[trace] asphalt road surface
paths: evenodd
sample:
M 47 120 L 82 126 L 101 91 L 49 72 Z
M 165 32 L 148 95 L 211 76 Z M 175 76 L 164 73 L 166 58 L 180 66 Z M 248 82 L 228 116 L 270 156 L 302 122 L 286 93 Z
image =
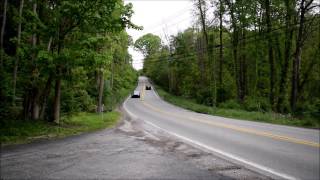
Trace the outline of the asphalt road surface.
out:
M 138 119 L 132 119 L 124 111 L 122 119 L 115 128 L 103 130 L 96 132 L 73 136 L 61 139 L 45 139 L 28 144 L 16 145 L 1 147 L 0 156 L 0 179 L 98 179 L 184 179 L 217 179 L 221 180 L 238 179 L 260 179 L 262 180 L 271 179 L 266 176 L 230 162 L 194 147 L 167 133 Z
M 319 138 L 319 130 L 292 127 L 262 123 L 226 118 L 202 114 L 189 111 L 170 104 L 160 99 L 155 90 L 145 90 L 145 86 L 150 84 L 147 78 L 140 76 L 137 90 L 141 90 L 141 99 L 129 98 L 124 105 L 125 110 L 134 118 L 142 120 L 149 124 L 183 140 L 185 142 L 189 144 L 212 153 L 216 155 L 244 166 L 255 171 L 276 179 L 320 179 L 319 172 L 320 151 Z

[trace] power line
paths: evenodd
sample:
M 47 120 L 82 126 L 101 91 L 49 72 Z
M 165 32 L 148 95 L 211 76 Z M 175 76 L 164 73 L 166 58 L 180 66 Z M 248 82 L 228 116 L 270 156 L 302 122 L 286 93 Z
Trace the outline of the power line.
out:
M 191 7 L 188 6 L 174 13 L 162 20 L 163 21 L 169 22 L 174 20 L 183 15 L 187 12 L 189 12 L 185 10 Z M 151 27 L 150 31 L 151 30 L 156 29 L 160 28 L 160 27 L 163 23 L 164 22 L 160 22 L 155 25 L 156 26 Z M 150 27 L 145 27 L 148 28 Z M 176 15 L 177 14 L 179 15 Z M 173 17 L 175 18 L 172 18 Z M 168 19 L 170 20 L 167 20 Z
M 243 41 L 249 42 L 250 43 L 254 41 L 261 40 L 264 40 L 265 38 L 264 36 L 260 36 L 256 34 L 253 35 L 245 37 L 247 38 L 242 38 L 238 40 L 238 43 L 240 43 Z M 174 59 L 173 55 L 185 55 L 186 54 L 174 54 L 172 55 L 162 56 L 160 58 L 166 59 L 171 58 L 172 60 L 179 61 L 180 59 L 181 58 L 175 58 Z M 276 28 L 270 31 L 271 32 L 266 32 L 262 35 L 265 35 L 269 33 L 273 33 L 275 36 L 274 32 L 282 29 L 286 28 L 286 26 L 283 26 Z M 148 62 L 153 62 L 162 61 L 164 60 L 159 59 L 159 57 L 150 57 L 152 58 L 148 58 Z M 142 62 L 131 62 L 134 64 L 141 64 L 145 63 L 143 62 L 145 58 L 142 59 L 137 59 L 141 61 Z M 223 45 L 223 48 L 233 47 L 233 44 L 231 43 L 226 44 L 228 45 Z M 196 50 L 201 50 L 202 52 L 206 52 L 207 50 L 207 48 L 205 47 L 201 48 Z M 182 57 L 181 59 L 186 58 L 186 57 L 191 56 L 193 57 L 197 55 L 198 54 L 193 54 Z M 209 50 L 217 49 L 215 48 L 220 48 L 220 45 L 217 45 L 213 47 Z M 289 26 L 295 26 L 300 24 L 298 23 L 294 23 L 296 24 L 292 24 Z M 248 41 L 248 39 L 252 39 L 250 38 L 255 38 L 253 41 Z M 196 48 L 192 45 L 195 45 L 193 44 L 189 45 L 193 48 Z M 312 20 L 308 20 L 306 22 L 310 21 Z M 256 38 L 258 36 L 260 38 Z

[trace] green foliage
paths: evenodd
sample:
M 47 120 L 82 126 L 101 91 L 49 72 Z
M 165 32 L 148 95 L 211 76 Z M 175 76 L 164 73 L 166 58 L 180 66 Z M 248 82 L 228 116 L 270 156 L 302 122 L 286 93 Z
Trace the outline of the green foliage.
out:
M 297 111 L 295 113 L 296 116 L 301 117 L 316 118 L 320 123 L 320 100 L 319 98 L 315 98 L 314 101 L 310 102 L 306 102 L 297 107 Z
M 99 95 L 106 99 L 114 99 L 111 101 L 105 100 L 105 104 L 108 110 L 113 110 L 128 94 L 137 79 L 137 74 L 130 64 L 132 60 L 128 52 L 128 46 L 132 44 L 132 40 L 126 32 L 126 28 L 142 29 L 129 21 L 133 13 L 132 4 L 124 5 L 123 0 L 108 0 L 96 1 L 86 0 L 82 1 L 70 0 L 60 1 L 25 1 L 21 16 L 19 18 L 19 3 L 10 1 L 6 28 L 5 33 L 4 51 L 2 51 L 4 59 L 1 71 L 1 93 L 0 112 L 1 121 L 16 119 L 36 120 L 41 119 L 58 122 L 59 114 L 70 115 L 80 112 L 93 112 L 97 110 Z M 105 85 L 103 93 L 99 93 L 99 79 L 110 82 L 114 81 L 111 88 Z M 18 24 L 22 26 L 21 39 L 17 36 Z M 14 84 L 14 74 L 17 78 Z M 32 8 L 37 5 L 36 11 Z M 18 73 L 13 73 L 16 68 Z
M 116 112 L 109 112 L 101 114 L 85 113 L 81 113 L 68 117 L 67 116 L 63 118 L 62 122 L 59 126 L 55 124 L 42 121 L 34 121 L 12 120 L 2 121 L 0 127 L 1 137 L 1 141 L 2 145 L 17 144 L 29 142 L 41 139 L 55 138 L 57 137 L 61 138 L 66 136 L 80 134 L 84 132 L 88 132 L 114 126 L 117 122 L 120 117 L 120 113 Z
M 306 27 L 302 34 L 303 42 L 297 42 L 298 27 L 285 17 L 299 19 L 299 14 L 290 12 L 283 1 L 271 1 L 270 7 L 271 15 L 269 24 L 272 28 L 269 33 L 266 18 L 257 12 L 265 11 L 265 4 L 257 1 L 212 1 L 222 8 L 222 28 L 215 22 L 206 26 L 207 38 L 203 27 L 195 26 L 170 37 L 168 46 L 161 44 L 159 39 L 156 35 L 148 34 L 135 41 L 135 47 L 145 55 L 143 73 L 171 94 L 193 100 L 202 105 L 235 109 L 241 109 L 247 111 L 270 112 L 288 114 L 304 119 L 318 119 L 319 117 L 316 100 L 320 98 L 320 63 L 319 59 L 320 51 L 319 45 L 320 39 L 319 28 L 320 16 L 308 10 L 303 23 Z M 298 67 L 294 75 L 293 62 L 299 61 Z M 297 89 L 297 97 L 293 98 L 293 89 Z M 299 12 L 298 6 L 292 7 L 294 11 Z M 215 12 L 218 16 L 220 11 L 216 8 Z M 301 51 L 301 57 L 297 52 Z
M 123 69 L 121 72 L 121 68 L 116 70 L 117 73 L 116 73 L 114 77 L 113 88 L 109 87 L 111 86 L 111 80 L 107 81 L 106 86 L 104 100 L 105 107 L 108 111 L 113 109 L 124 101 L 127 96 L 131 93 L 136 86 L 136 85 L 138 78 L 136 71 L 131 67 L 126 67 L 128 68 L 122 68 Z
M 82 89 L 70 89 L 69 91 L 67 90 L 63 90 L 62 97 L 63 101 L 61 104 L 62 113 L 66 113 L 83 112 L 87 112 L 92 111 L 95 101 L 88 93 L 88 92 Z
M 86 0 L 82 1 L 70 0 L 61 1 L 24 1 L 21 18 L 19 15 L 20 3 L 9 1 L 9 7 L 5 31 L 4 49 L 1 49 L 3 59 L 0 69 L 1 80 L 0 103 L 1 143 L 6 144 L 28 142 L 38 139 L 56 137 L 61 137 L 104 128 L 114 125 L 119 117 L 119 113 L 113 111 L 131 91 L 137 80 L 137 73 L 130 64 L 132 60 L 128 52 L 128 46 L 132 44 L 132 40 L 125 30 L 127 28 L 142 29 L 130 21 L 133 12 L 131 3 L 124 5 L 123 0 L 108 0 L 96 1 Z M 97 112 L 98 100 L 102 95 L 106 109 L 113 112 L 95 114 L 86 112 Z M 112 86 L 106 83 L 101 95 L 99 86 L 99 81 L 106 82 L 113 81 Z M 21 27 L 21 38 L 19 38 L 17 29 L 20 23 Z M 37 5 L 36 12 L 32 9 Z M 17 77 L 15 82 L 13 76 Z M 51 123 L 53 121 L 60 124 Z M 17 72 L 13 73 L 15 68 Z
M 137 49 L 142 52 L 145 57 L 152 55 L 157 52 L 158 52 L 161 46 L 161 39 L 157 36 L 149 33 L 141 37 L 137 40 L 135 41 L 134 46 Z
M 267 99 L 265 98 L 257 98 L 249 96 L 248 95 L 244 101 L 243 106 L 245 110 L 250 111 L 257 111 L 266 112 L 271 110 L 271 107 Z
M 210 106 L 206 106 L 198 103 L 194 100 L 172 95 L 164 90 L 157 86 L 157 91 L 160 96 L 165 100 L 173 104 L 196 112 L 208 114 L 225 117 L 240 119 L 254 121 L 270 123 L 275 124 L 286 125 L 302 127 L 316 128 L 320 128 L 320 123 L 319 119 L 307 117 L 301 118 L 296 118 L 289 115 L 285 115 L 271 112 L 249 111 L 242 109 L 240 105 L 236 102 L 234 100 L 230 100 L 226 102 L 221 104 L 218 108 L 214 108 Z
M 231 99 L 232 100 L 228 100 L 224 102 L 219 104 L 220 109 L 221 108 L 228 109 L 241 109 L 241 105 L 235 100 Z

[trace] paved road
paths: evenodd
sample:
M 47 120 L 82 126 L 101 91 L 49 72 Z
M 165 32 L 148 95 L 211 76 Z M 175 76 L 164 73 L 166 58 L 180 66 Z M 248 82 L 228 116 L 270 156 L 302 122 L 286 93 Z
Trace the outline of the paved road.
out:
M 199 167 L 192 160 L 189 155 L 198 154 L 194 149 L 193 152 L 176 152 L 175 147 L 182 147 L 180 143 L 173 142 L 168 140 L 154 140 L 152 136 L 133 128 L 130 123 L 125 123 L 117 129 L 106 130 L 57 140 L 43 141 L 30 144 L 1 148 L 1 158 L 0 179 L 81 179 L 163 179 L 167 178 L 174 179 L 231 179 L 233 178 L 209 171 L 204 167 Z M 203 159 L 208 159 L 207 155 L 203 154 Z M 231 166 L 224 163 L 225 168 Z M 177 155 L 185 154 L 181 157 Z M 252 173 L 250 177 L 255 177 Z
M 244 179 L 268 180 L 269 178 L 260 174 L 238 165 L 191 146 L 154 127 L 139 120 L 135 120 L 129 117 L 124 112 L 122 122 L 116 128 L 54 140 L 43 140 L 29 144 L 1 147 L 0 154 L 0 179 L 110 179 L 191 179 L 217 179 L 221 180 Z
M 143 120 L 147 123 L 182 139 L 188 143 L 211 152 L 222 157 L 240 164 L 274 178 L 283 179 L 320 179 L 319 173 L 319 162 L 320 156 L 319 147 L 319 130 L 315 130 L 262 123 L 239 120 L 208 115 L 192 112 L 172 105 L 160 99 L 157 95 L 155 91 L 144 90 L 144 85 L 150 85 L 146 77 L 140 77 L 137 90 L 141 90 L 142 94 L 141 99 L 129 99 L 125 102 L 124 107 L 132 117 Z

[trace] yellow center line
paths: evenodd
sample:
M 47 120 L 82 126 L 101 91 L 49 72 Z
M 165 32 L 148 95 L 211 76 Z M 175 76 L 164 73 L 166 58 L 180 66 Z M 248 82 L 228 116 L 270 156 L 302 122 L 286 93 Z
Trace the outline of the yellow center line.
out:
M 186 117 L 171 113 L 166 112 L 159 109 L 145 102 L 143 102 L 144 105 L 155 111 L 174 117 L 187 119 L 192 121 L 199 122 L 207 124 L 218 127 L 220 127 L 233 130 L 251 134 L 267 137 L 274 139 L 279 140 L 285 141 L 293 143 L 305 145 L 319 148 L 320 146 L 320 144 L 315 142 L 306 141 L 301 139 L 294 138 L 280 135 L 276 135 L 268 132 L 260 131 L 252 129 L 244 128 L 232 125 L 221 123 L 210 121 L 202 119 L 199 119 L 191 117 Z
M 143 83 L 141 91 L 141 96 L 140 94 L 141 98 L 140 98 L 142 102 L 144 100 L 145 88 L 145 83 Z

